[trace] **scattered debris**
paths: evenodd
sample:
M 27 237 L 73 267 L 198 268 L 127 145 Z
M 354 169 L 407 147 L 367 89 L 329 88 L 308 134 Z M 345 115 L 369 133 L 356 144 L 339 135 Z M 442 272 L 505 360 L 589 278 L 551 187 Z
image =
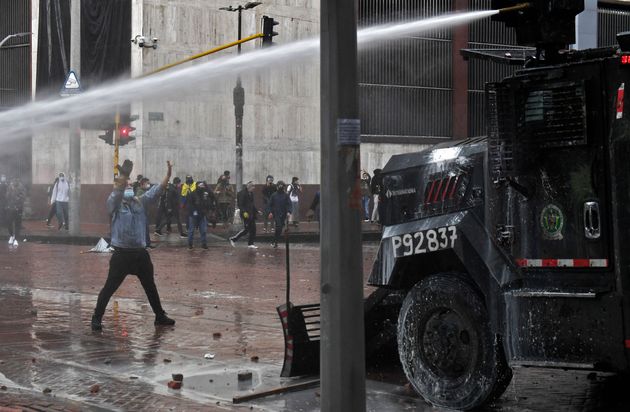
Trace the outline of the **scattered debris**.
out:
M 105 362 L 103 363 L 108 365 L 112 363 L 112 360 L 109 358 L 107 358 L 103 361 Z
M 180 381 L 176 381 L 172 380 L 168 382 L 167 386 L 172 389 L 181 389 L 182 385 L 182 382 Z
M 134 380 L 140 378 L 137 376 L 133 375 L 128 378 Z
M 90 387 L 90 392 L 93 393 L 98 393 L 100 390 L 100 385 L 96 384 L 95 384 Z
M 213 332 L 213 339 L 217 340 L 221 338 L 222 336 L 223 335 L 219 332 L 215 332 L 214 334 Z
M 213 383 L 213 379 L 209 379 L 209 382 L 212 383 Z
M 48 394 L 52 392 L 53 391 L 49 388 L 47 387 L 42 391 L 44 394 Z
M 5 385 L 1 385 L 3 386 L 0 386 L 0 390 L 7 390 L 7 387 Z
M 113 247 L 112 249 L 107 242 L 102 238 L 101 237 L 96 246 L 89 250 L 89 252 L 105 253 L 109 253 L 113 251 Z
M 172 362 L 170 359 L 167 358 L 163 359 L 164 364 L 165 363 L 168 363 Z
M 30 312 L 31 315 L 33 316 L 37 316 L 38 313 L 36 309 L 32 309 Z
M 203 309 L 197 309 L 194 314 L 196 315 L 194 316 L 199 316 L 203 314 L 204 313 Z
M 257 356 L 253 356 L 249 359 L 253 362 L 257 363 L 259 361 L 259 357 Z
M 206 353 L 204 356 L 205 359 L 213 359 L 215 358 L 215 354 L 210 353 Z
M 33 358 L 31 359 L 32 363 L 36 363 L 36 358 Z
M 253 376 L 251 371 L 239 371 L 238 374 L 238 381 L 248 381 L 252 380 L 252 376 Z
M 182 382 L 184 377 L 183 378 L 183 374 L 172 374 L 172 379 L 173 381 Z

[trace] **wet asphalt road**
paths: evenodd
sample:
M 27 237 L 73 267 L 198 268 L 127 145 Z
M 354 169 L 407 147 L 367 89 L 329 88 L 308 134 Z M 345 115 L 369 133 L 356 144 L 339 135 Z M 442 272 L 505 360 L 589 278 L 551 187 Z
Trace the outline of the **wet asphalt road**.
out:
M 240 245 L 236 249 L 224 244 L 212 244 L 209 250 L 161 247 L 151 251 L 158 286 L 165 309 L 177 322 L 176 327 L 155 329 L 153 315 L 138 280 L 130 275 L 108 305 L 102 333 L 93 333 L 88 325 L 99 291 L 105 280 L 110 254 L 83 253 L 89 248 L 79 246 L 35 244 L 26 242 L 15 249 L 0 243 L 0 384 L 0 407 L 16 397 L 24 398 L 50 390 L 46 397 L 59 404 L 67 403 L 69 411 L 77 401 L 83 410 L 240 410 L 319 411 L 318 388 L 274 396 L 236 405 L 232 404 L 232 397 L 275 387 L 288 382 L 278 377 L 282 363 L 284 342 L 275 307 L 283 303 L 285 292 L 284 250 L 264 246 L 255 251 Z M 500 401 L 488 409 L 498 411 L 601 410 L 630 411 L 630 384 L 609 376 L 557 370 L 517 369 L 512 383 Z M 368 383 L 367 408 L 372 411 L 435 410 L 414 395 L 407 387 L 399 369 L 394 365 L 383 372 L 371 369 Z M 319 249 L 314 245 L 296 245 L 292 251 L 292 301 L 298 304 L 319 302 Z M 184 373 L 184 388 L 178 391 L 166 387 L 172 373 Z M 377 245 L 369 245 L 364 248 L 365 273 L 367 277 Z M 252 382 L 237 381 L 238 371 L 252 371 Z

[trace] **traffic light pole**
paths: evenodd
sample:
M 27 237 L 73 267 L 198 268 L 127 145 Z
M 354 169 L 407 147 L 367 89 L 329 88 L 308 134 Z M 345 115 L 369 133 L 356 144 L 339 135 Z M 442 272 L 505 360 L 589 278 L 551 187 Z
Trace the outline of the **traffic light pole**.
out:
M 242 86 L 241 77 L 238 73 L 236 85 L 233 91 L 233 99 L 235 114 L 235 181 L 237 194 L 241 190 L 243 181 L 243 135 L 242 131 L 245 96 L 244 88 Z M 237 54 L 241 55 L 241 46 L 242 12 L 242 8 L 239 6 L 238 13 L 238 39 Z
M 320 342 L 321 410 L 325 412 L 348 411 L 362 412 L 366 409 L 362 249 L 361 236 L 360 145 L 360 128 L 358 117 L 357 78 L 356 8 L 354 0 L 321 0 L 321 9 L 321 223 L 321 338 Z
M 69 222 L 65 222 L 69 227 L 70 235 L 76 235 L 80 234 L 81 181 L 81 129 L 79 120 L 71 120 L 69 124 L 69 176 L 70 190 L 69 213 Z M 71 68 L 77 76 L 80 76 L 81 62 L 81 0 L 71 0 L 70 10 L 71 14 L 70 41 L 70 62 Z
M 117 166 L 119 163 L 119 156 L 120 134 L 120 112 L 117 108 L 115 115 L 114 143 L 114 165 L 113 163 L 114 178 L 118 177 L 118 171 Z

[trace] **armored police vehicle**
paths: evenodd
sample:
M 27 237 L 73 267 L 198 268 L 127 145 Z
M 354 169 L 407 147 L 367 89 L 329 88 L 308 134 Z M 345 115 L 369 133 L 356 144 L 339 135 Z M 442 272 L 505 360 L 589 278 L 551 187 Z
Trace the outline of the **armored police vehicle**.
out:
M 630 84 L 630 33 L 617 35 L 621 47 L 575 51 L 565 49 L 574 41 L 574 17 L 584 9 L 581 1 L 540 0 L 530 2 L 522 12 L 494 17 L 515 28 L 519 43 L 537 48 L 513 76 L 487 86 L 488 136 L 445 144 L 423 152 L 393 156 L 383 169 L 382 216 L 384 226 L 380 248 L 368 283 L 380 288 L 372 298 L 371 313 L 386 313 L 390 306 L 397 317 L 397 347 L 404 372 L 416 391 L 430 403 L 448 408 L 471 409 L 499 397 L 512 379 L 511 365 L 624 372 L 630 369 L 630 107 L 625 104 L 625 84 Z M 368 349 L 375 334 L 382 333 L 367 316 Z M 492 8 L 515 6 L 515 1 L 495 0 Z

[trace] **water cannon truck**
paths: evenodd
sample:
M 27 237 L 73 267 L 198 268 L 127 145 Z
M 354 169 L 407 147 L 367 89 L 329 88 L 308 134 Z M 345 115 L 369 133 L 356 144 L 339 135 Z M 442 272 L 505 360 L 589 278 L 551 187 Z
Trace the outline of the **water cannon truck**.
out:
M 516 9 L 493 17 L 515 29 L 519 44 L 534 47 L 514 75 L 486 86 L 487 136 L 442 144 L 423 152 L 394 155 L 383 168 L 381 200 L 382 238 L 368 283 L 378 288 L 366 301 L 366 352 L 375 352 L 392 335 L 404 373 L 415 390 L 432 405 L 470 411 L 501 396 L 512 378 L 512 367 L 525 366 L 627 373 L 630 369 L 630 135 L 630 112 L 625 105 L 625 83 L 630 83 L 630 33 L 617 34 L 619 47 L 569 51 L 568 45 L 575 42 L 575 18 L 584 8 L 583 2 L 572 0 L 536 0 L 525 3 L 506 0 L 494 0 L 491 7 Z

